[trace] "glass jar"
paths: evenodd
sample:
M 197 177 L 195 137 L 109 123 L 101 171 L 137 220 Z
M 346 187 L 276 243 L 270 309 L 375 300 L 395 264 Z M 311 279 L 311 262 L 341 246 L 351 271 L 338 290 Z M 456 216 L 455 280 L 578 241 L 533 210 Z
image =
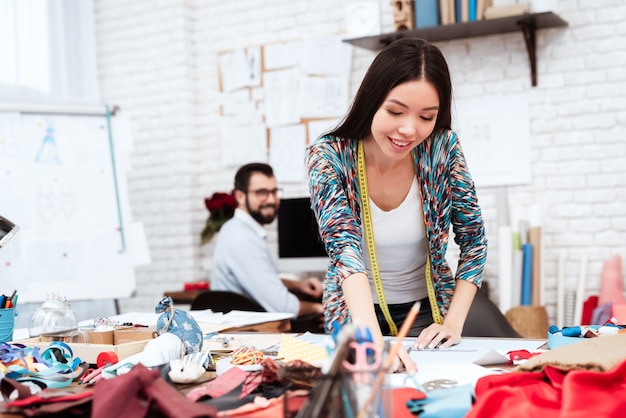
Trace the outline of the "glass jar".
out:
M 70 308 L 68 303 L 57 299 L 52 299 L 44 302 L 41 307 L 37 308 L 30 317 L 28 330 L 30 337 L 45 336 L 47 335 L 52 336 L 56 335 L 61 336 L 71 333 L 77 329 L 78 323 L 77 319 L 74 313 Z

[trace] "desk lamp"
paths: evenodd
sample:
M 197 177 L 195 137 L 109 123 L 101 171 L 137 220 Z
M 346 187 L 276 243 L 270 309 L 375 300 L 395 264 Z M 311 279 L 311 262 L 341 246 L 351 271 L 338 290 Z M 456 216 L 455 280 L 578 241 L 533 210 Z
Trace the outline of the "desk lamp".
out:
M 4 246 L 19 230 L 19 226 L 7 219 L 0 215 L 0 248 Z

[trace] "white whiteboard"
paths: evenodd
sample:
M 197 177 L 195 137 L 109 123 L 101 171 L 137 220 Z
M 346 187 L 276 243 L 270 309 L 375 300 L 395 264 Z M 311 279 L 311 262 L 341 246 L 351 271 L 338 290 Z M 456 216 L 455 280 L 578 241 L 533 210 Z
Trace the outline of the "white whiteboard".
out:
M 49 294 L 56 293 L 70 300 L 129 297 L 135 289 L 134 264 L 129 245 L 131 238 L 127 232 L 131 216 L 126 192 L 124 171 L 119 168 L 114 172 L 115 161 L 112 157 L 113 143 L 110 139 L 106 116 L 68 116 L 10 113 L 0 113 L 0 213 L 20 226 L 20 231 L 0 252 L 0 281 L 3 293 L 9 294 L 16 288 L 20 302 L 44 301 Z
M 453 122 L 453 129 L 458 135 L 472 176 L 476 185 L 484 187 L 529 184 L 531 179 L 530 134 L 529 121 L 528 100 L 525 95 L 506 95 L 457 100 L 454 107 Z

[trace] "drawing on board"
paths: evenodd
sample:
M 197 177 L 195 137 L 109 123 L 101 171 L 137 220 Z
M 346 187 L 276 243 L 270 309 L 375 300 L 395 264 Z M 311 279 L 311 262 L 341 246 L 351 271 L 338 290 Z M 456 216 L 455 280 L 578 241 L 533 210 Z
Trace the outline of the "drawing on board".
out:
M 60 164 L 56 142 L 54 135 L 55 131 L 53 125 L 52 127 L 50 121 L 47 121 L 46 133 L 39 148 L 38 152 L 35 159 L 38 163 L 51 164 Z
M 129 297 L 135 289 L 134 260 L 130 254 L 120 250 L 120 236 L 125 226 L 120 223 L 120 219 L 132 220 L 128 198 L 120 189 L 115 179 L 125 182 L 125 174 L 118 169 L 115 177 L 107 121 L 105 117 L 91 116 L 65 116 L 0 114 L 0 147 L 13 150 L 10 162 L 5 154 L 0 157 L 0 191 L 0 212 L 15 220 L 21 227 L 20 233 L 0 254 L 0 278 L 5 287 L 18 289 L 20 302 L 43 301 L 49 293 L 63 294 L 71 300 L 101 298 Z M 125 214 L 119 217 L 118 208 Z

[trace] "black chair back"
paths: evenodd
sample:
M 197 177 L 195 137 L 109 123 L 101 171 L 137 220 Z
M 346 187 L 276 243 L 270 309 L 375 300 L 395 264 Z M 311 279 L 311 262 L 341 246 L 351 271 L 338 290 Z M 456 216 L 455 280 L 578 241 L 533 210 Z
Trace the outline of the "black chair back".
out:
M 233 310 L 261 312 L 266 312 L 266 310 L 257 302 L 244 295 L 228 291 L 207 290 L 200 293 L 193 299 L 190 310 L 199 310 L 210 309 L 215 312 L 220 312 L 227 313 Z

